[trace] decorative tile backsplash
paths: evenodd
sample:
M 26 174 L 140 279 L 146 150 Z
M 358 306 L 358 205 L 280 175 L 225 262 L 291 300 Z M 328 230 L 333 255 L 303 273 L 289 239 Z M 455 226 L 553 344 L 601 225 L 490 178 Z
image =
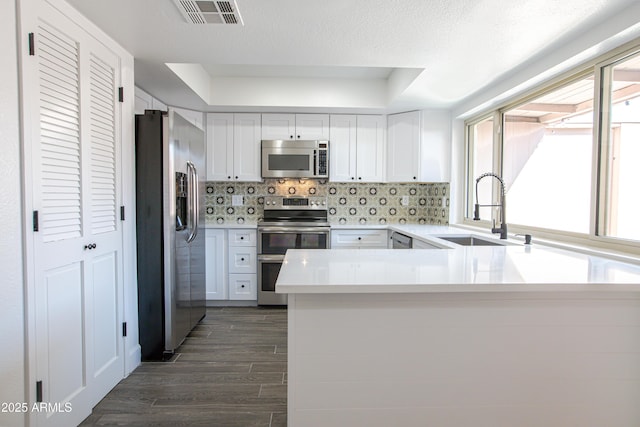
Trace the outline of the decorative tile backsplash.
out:
M 265 179 L 263 183 L 206 182 L 206 223 L 211 224 L 254 224 L 262 219 L 263 212 L 264 196 L 270 195 L 325 196 L 327 200 L 329 222 L 333 224 L 375 225 L 394 224 L 436 224 L 447 225 L 449 221 L 449 183 L 428 183 L 424 184 L 402 183 L 336 183 L 325 180 L 303 179 Z M 244 202 L 243 206 L 232 206 L 232 197 L 234 196 L 243 196 Z M 406 198 L 406 205 L 401 203 Z

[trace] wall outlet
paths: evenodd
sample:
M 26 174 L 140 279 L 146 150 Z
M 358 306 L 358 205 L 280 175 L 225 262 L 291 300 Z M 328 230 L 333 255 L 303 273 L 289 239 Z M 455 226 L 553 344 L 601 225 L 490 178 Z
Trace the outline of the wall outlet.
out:
M 402 206 L 407 206 L 409 203 L 409 196 L 402 196 L 402 197 L 400 202 Z
M 244 196 L 242 195 L 232 195 L 232 206 L 243 206 L 244 204 Z

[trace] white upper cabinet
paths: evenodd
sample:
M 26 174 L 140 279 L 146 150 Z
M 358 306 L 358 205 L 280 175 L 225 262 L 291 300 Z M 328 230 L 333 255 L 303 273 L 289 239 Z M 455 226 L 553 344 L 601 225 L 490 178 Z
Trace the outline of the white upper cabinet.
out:
M 296 132 L 295 139 L 310 140 L 329 140 L 329 114 L 295 114 L 296 126 Z
M 445 111 L 434 110 L 432 111 L 424 110 L 391 115 L 388 116 L 387 182 L 445 182 L 450 180 L 450 143 L 451 137 L 450 126 L 451 122 L 449 113 Z
M 330 115 L 330 180 L 336 182 L 384 182 L 385 150 L 385 117 L 380 115 Z
M 346 182 L 355 180 L 356 174 L 356 163 L 357 147 L 356 138 L 357 132 L 356 128 L 357 124 L 357 115 L 330 115 L 330 150 L 329 155 L 330 163 L 329 167 L 330 177 L 330 181 L 339 182 Z
M 387 180 L 390 182 L 414 182 L 421 181 L 420 172 L 421 137 L 420 116 L 420 111 L 414 111 L 405 113 L 388 115 L 388 143 L 387 166 Z
M 262 114 L 262 139 L 267 140 L 290 140 L 294 139 L 309 140 L 329 140 L 329 114 Z
M 358 182 L 383 182 L 385 179 L 385 141 L 386 121 L 384 116 L 378 115 L 357 115 L 357 139 L 356 176 Z
M 211 181 L 261 181 L 260 164 L 260 138 L 261 118 L 260 114 L 246 113 L 209 113 L 207 117 L 207 179 Z

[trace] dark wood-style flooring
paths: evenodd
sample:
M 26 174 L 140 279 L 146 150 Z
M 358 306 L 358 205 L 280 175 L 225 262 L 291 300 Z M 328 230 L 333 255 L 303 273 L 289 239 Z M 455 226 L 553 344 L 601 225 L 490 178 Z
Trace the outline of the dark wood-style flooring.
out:
M 94 409 L 92 415 L 83 422 L 81 426 L 167 426 L 286 427 L 287 389 L 287 313 L 284 308 L 225 307 L 207 309 L 207 314 L 186 339 L 170 362 L 145 362 L 111 391 Z

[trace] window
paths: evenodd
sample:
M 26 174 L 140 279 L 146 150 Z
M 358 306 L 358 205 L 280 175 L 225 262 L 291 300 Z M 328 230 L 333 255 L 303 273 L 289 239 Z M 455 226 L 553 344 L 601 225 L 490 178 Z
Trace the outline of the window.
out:
M 636 253 L 640 248 L 640 225 L 636 219 L 640 210 L 640 52 L 637 42 L 600 57 L 581 69 L 506 105 L 501 109 L 487 112 L 466 123 L 468 159 L 466 220 L 472 220 L 475 200 L 475 178 L 485 172 L 492 172 L 502 177 L 506 187 L 507 211 L 506 219 L 511 229 L 522 233 L 533 232 L 542 236 L 592 244 Z M 483 180 L 479 189 L 479 204 L 496 204 L 500 201 L 495 180 Z M 483 220 L 495 219 L 497 214 L 486 209 L 480 214 Z
M 590 226 L 590 213 L 592 180 L 591 176 L 593 141 L 593 105 L 594 85 L 593 74 L 562 87 L 556 89 L 503 113 L 503 174 L 508 196 L 508 222 L 514 224 L 588 234 Z
M 468 125 L 468 131 L 470 148 L 469 153 L 469 176 L 468 185 L 471 191 L 468 192 L 470 198 L 467 206 L 472 209 L 474 203 L 475 193 L 475 179 L 483 173 L 493 171 L 494 143 L 494 121 L 493 117 L 489 117 L 478 122 Z M 492 199 L 492 182 L 488 178 L 479 183 L 478 190 L 478 198 L 482 204 L 489 204 Z M 488 207 L 482 207 L 480 211 L 481 218 L 486 219 L 491 219 L 491 213 Z M 469 211 L 466 216 L 472 216 L 473 212 Z
M 603 68 L 602 79 L 602 112 L 602 168 L 605 175 L 603 181 L 605 183 L 602 214 L 603 221 L 599 228 L 599 234 L 623 239 L 640 240 L 640 228 L 637 219 L 640 208 L 640 193 L 638 189 L 640 180 L 640 54 L 621 60 Z

